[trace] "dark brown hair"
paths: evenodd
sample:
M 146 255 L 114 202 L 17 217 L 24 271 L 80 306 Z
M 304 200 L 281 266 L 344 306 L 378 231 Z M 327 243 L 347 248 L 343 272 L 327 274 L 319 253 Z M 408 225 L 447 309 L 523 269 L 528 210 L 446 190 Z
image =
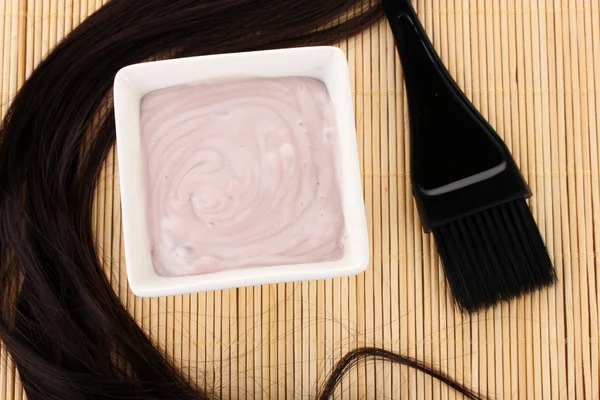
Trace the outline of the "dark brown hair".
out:
M 210 397 L 191 385 L 152 343 L 123 307 L 104 274 L 94 243 L 91 216 L 95 184 L 103 162 L 114 141 L 113 112 L 107 101 L 115 74 L 121 67 L 153 57 L 199 55 L 333 42 L 357 33 L 383 15 L 379 4 L 371 6 L 358 0 L 113 0 L 72 31 L 36 69 L 17 94 L 1 126 L 0 161 L 0 338 L 16 364 L 29 400 L 81 399 L 202 399 Z M 373 356 L 416 367 L 443 380 L 471 398 L 477 398 L 474 394 L 414 361 L 376 349 L 361 349 L 346 356 L 326 383 L 320 397 L 329 398 L 346 369 L 359 359 Z M 351 12 L 350 17 L 339 23 L 337 18 Z

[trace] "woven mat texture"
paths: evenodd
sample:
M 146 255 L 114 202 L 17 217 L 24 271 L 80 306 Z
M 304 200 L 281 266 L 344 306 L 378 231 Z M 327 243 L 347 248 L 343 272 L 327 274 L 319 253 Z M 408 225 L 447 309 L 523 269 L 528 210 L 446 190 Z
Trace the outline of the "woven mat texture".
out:
M 331 367 L 348 350 L 365 345 L 380 346 L 432 363 L 467 385 L 495 399 L 600 399 L 598 295 L 600 288 L 600 139 L 600 13 L 598 0 L 413 0 L 424 26 L 454 78 L 508 144 L 535 194 L 530 203 L 557 268 L 559 281 L 554 287 L 470 316 L 462 314 L 454 307 L 431 236 L 423 235 L 409 187 L 407 108 L 400 65 L 387 24 L 383 22 L 339 45 L 348 55 L 352 76 L 363 181 L 370 236 L 372 260 L 367 272 L 353 278 L 271 285 L 156 299 L 139 299 L 128 292 L 124 269 L 118 174 L 115 152 L 111 152 L 98 185 L 95 218 L 98 244 L 115 287 L 127 308 L 164 351 L 175 358 L 186 372 L 224 398 L 310 398 Z M 57 42 L 103 4 L 103 0 L 0 0 L 0 81 L 2 114 L 25 79 Z M 380 362 L 361 363 L 347 375 L 337 393 L 337 398 L 454 399 L 454 392 L 423 374 Z M 17 400 L 25 397 L 9 356 L 2 350 L 0 368 L 0 399 Z

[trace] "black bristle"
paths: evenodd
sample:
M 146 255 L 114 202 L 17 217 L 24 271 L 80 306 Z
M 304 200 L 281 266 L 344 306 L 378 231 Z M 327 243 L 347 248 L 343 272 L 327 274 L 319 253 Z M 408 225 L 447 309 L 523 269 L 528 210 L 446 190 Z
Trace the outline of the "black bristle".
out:
M 470 313 L 523 294 L 553 284 L 556 279 L 555 271 L 534 219 L 524 199 L 519 199 L 480 212 L 432 229 L 450 287 L 460 308 Z

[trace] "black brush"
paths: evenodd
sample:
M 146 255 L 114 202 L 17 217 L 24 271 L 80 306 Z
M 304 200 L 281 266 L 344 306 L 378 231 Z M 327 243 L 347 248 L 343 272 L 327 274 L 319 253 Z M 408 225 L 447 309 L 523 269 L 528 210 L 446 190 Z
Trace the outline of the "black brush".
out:
M 471 312 L 551 284 L 556 280 L 554 269 L 536 224 L 525 200 L 531 193 L 505 144 L 458 87 L 437 55 L 408 0 L 383 0 L 402 63 L 408 99 L 410 123 L 411 175 L 413 191 L 425 231 L 433 233 L 452 292 L 461 309 Z

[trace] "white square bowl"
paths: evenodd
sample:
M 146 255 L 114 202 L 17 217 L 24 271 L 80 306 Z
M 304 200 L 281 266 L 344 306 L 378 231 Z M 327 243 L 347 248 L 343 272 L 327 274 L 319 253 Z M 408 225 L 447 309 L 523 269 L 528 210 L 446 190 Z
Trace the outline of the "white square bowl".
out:
M 365 270 L 369 261 L 368 236 L 358 157 L 351 88 L 347 61 L 343 52 L 336 47 L 306 47 L 300 48 L 205 56 L 144 63 L 127 66 L 117 73 L 114 83 L 114 101 L 124 237 L 125 255 L 129 285 L 135 295 L 145 297 L 164 296 L 263 284 L 332 278 L 357 274 Z M 300 76 L 316 78 L 325 84 L 334 106 L 338 128 L 340 152 L 339 180 L 346 231 L 343 257 L 336 261 L 292 265 L 272 266 L 230 270 L 191 276 L 167 277 L 158 275 L 153 268 L 149 232 L 147 225 L 142 153 L 140 130 L 140 103 L 143 96 L 150 92 L 172 86 L 219 78 L 240 77 L 267 77 Z

